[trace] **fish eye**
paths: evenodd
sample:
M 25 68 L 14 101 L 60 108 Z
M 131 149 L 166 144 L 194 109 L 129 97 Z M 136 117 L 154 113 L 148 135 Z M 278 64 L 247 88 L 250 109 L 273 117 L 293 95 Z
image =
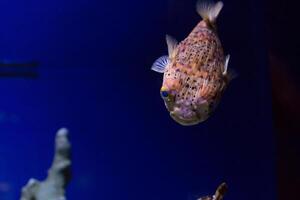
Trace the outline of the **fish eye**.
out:
M 161 93 L 162 97 L 167 98 L 169 95 L 168 91 L 161 91 Z

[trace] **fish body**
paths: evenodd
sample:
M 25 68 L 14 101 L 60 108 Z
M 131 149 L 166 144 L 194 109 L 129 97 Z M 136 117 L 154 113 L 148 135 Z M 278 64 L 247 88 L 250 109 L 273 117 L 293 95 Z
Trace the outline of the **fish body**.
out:
M 224 56 L 222 45 L 217 34 L 215 21 L 223 6 L 223 2 L 213 3 L 203 3 L 200 0 L 197 5 L 197 9 L 203 20 L 199 22 L 186 39 L 179 43 L 175 39 L 170 36 L 166 37 L 169 55 L 161 57 L 153 64 L 152 69 L 158 72 L 164 73 L 163 83 L 161 89 L 161 95 L 172 118 L 179 123 L 183 125 L 193 125 L 204 121 L 212 114 L 220 100 L 225 89 L 232 78 L 232 74 L 227 72 L 229 56 Z

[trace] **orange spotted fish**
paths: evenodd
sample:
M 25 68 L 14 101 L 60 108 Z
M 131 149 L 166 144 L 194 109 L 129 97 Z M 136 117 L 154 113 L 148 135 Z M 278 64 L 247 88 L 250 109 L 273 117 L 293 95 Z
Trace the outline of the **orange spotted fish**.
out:
M 234 77 L 234 73 L 228 69 L 229 54 L 225 58 L 222 46 L 217 34 L 216 20 L 223 6 L 223 2 L 212 3 L 204 2 L 200 0 L 197 4 L 197 11 L 203 19 L 193 30 L 186 39 L 179 43 L 172 37 L 167 34 L 166 39 L 168 50 L 168 56 L 162 56 L 154 62 L 151 69 L 160 73 L 164 73 L 163 83 L 161 89 L 161 95 L 172 118 L 181 125 L 194 125 L 204 121 L 212 114 L 220 100 L 223 93 L 228 84 Z

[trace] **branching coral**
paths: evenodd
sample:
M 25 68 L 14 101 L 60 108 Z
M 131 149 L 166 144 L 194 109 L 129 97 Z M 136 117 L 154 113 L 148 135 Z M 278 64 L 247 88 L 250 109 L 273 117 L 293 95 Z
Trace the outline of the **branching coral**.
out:
M 55 142 L 55 153 L 53 162 L 51 167 L 48 171 L 48 177 L 43 181 L 39 181 L 34 179 L 30 179 L 27 184 L 27 185 L 22 188 L 21 200 L 65 200 L 65 188 L 70 179 L 71 171 L 71 166 L 70 153 L 71 147 L 70 143 L 68 139 L 68 129 L 62 128 L 57 132 Z

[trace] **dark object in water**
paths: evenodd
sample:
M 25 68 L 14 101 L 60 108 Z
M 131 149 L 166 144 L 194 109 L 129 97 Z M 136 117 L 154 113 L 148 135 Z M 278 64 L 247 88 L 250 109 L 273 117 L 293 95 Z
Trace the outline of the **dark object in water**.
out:
M 36 70 L 40 63 L 32 61 L 34 62 L 0 62 L 0 77 L 18 77 L 33 78 L 37 78 L 38 76 L 38 74 Z
M 71 147 L 70 143 L 68 139 L 68 129 L 62 128 L 57 132 L 55 142 L 55 154 L 53 162 L 51 167 L 48 171 L 48 176 L 45 180 L 41 182 L 35 179 L 30 179 L 27 184 L 27 185 L 22 188 L 21 200 L 66 200 L 65 195 L 65 188 L 70 179 L 71 171 L 71 166 L 70 153 Z
M 214 195 L 212 196 L 207 196 L 199 198 L 198 200 L 222 200 L 224 196 L 228 189 L 228 187 L 226 183 L 222 183 L 217 189 Z

